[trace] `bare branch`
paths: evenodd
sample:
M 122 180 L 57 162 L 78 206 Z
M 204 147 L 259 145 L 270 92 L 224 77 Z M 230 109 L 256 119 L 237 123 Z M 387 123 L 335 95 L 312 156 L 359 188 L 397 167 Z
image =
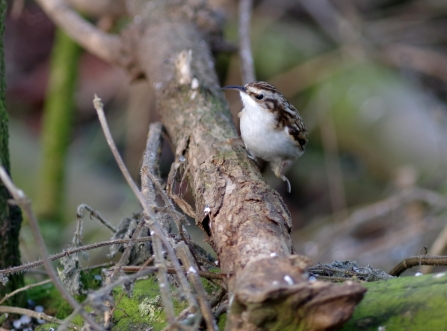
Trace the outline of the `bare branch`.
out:
M 82 204 L 78 206 L 76 216 L 78 220 L 84 217 L 84 210 L 86 210 L 90 213 L 91 217 L 95 218 L 114 233 L 118 232 L 117 231 L 116 228 L 112 225 L 106 220 L 96 211 L 89 206 L 85 204 Z
M 406 204 L 413 201 L 423 201 L 432 206 L 444 209 L 447 208 L 447 199 L 441 195 L 429 190 L 415 187 L 417 188 L 414 188 L 403 190 L 397 194 L 363 208 L 354 211 L 348 219 L 343 222 L 348 226 L 351 226 L 360 224 L 371 219 L 384 216 Z M 341 231 L 347 231 L 344 227 Z
M 145 219 L 141 219 L 136 228 L 131 238 L 129 243 L 122 254 L 120 259 L 116 265 L 110 278 L 114 280 L 118 274 L 121 268 L 122 267 L 128 263 L 130 254 L 131 254 L 132 249 L 137 241 L 137 239 L 141 231 L 146 225 Z
M 172 202 L 160 184 L 158 178 L 154 175 L 157 164 L 162 142 L 162 127 L 161 123 L 152 123 L 149 128 L 149 132 L 141 170 L 142 193 L 146 199 L 148 206 L 153 210 L 157 210 L 155 186 L 163 199 L 167 207 L 168 212 L 172 210 L 171 214 L 176 220 L 181 237 L 186 240 L 181 221 L 178 217 L 178 215 Z M 164 263 L 160 269 L 158 274 L 163 302 L 168 302 L 169 306 L 164 309 L 169 308 L 167 313 L 169 324 L 174 324 L 175 320 L 175 314 L 172 306 L 172 313 L 170 313 L 172 302 L 170 297 L 168 288 L 161 285 L 167 283 L 164 259 L 161 255 L 161 244 L 160 247 L 160 254 L 154 246 L 155 256 L 157 263 Z M 194 311 L 198 309 L 197 303 L 192 294 L 189 286 L 182 288 L 185 292 L 190 308 Z M 158 212 L 158 219 L 167 234 L 169 228 L 168 224 L 161 222 L 162 218 Z M 159 245 L 159 241 L 154 241 L 154 245 Z M 172 314 L 172 318 L 168 317 Z
M 95 320 L 82 309 L 79 309 L 79 305 L 75 299 L 69 294 L 62 284 L 50 262 L 49 255 L 43 238 L 39 228 L 37 219 L 33 211 L 29 200 L 23 191 L 15 187 L 5 169 L 0 165 L 0 178 L 8 189 L 15 201 L 24 211 L 28 218 L 30 227 L 31 227 L 38 249 L 43 259 L 43 263 L 48 274 L 55 286 L 68 303 L 77 311 L 78 308 L 80 313 L 85 320 L 95 330 L 100 331 L 104 330 L 101 326 L 97 324 Z
M 167 277 L 166 266 L 162 251 L 161 241 L 159 237 L 154 236 L 153 244 L 156 266 L 158 268 L 157 273 L 157 277 L 159 285 L 161 297 L 166 315 L 168 326 L 175 323 L 175 315 L 173 303 L 172 298 L 170 294 L 169 283 Z
M 222 274 L 210 272 L 200 270 L 196 270 L 199 275 L 199 276 L 204 278 L 217 280 L 221 280 L 224 278 Z M 137 272 L 140 270 L 145 268 L 146 267 L 138 266 L 126 266 L 121 269 L 125 272 Z M 170 274 L 176 274 L 176 270 L 173 268 L 167 268 L 167 273 Z M 185 274 L 186 274 L 187 270 L 182 269 Z M 226 293 L 224 289 L 223 294 L 223 295 Z
M 250 36 L 250 25 L 253 2 L 252 0 L 239 0 L 239 43 L 241 64 L 242 78 L 243 84 L 249 83 L 255 81 L 255 73 L 252 54 Z
M 416 257 L 411 257 L 403 260 L 388 273 L 393 276 L 398 276 L 402 274 L 406 270 L 411 268 L 415 266 L 423 265 L 432 266 L 447 266 L 447 256 L 414 256 Z
M 401 67 L 406 67 L 420 72 L 426 75 L 436 77 L 444 81 L 447 81 L 447 57 L 437 52 L 432 51 L 409 45 L 393 44 L 382 50 L 379 55 L 380 59 L 390 65 Z
M 78 43 L 91 53 L 97 56 L 107 62 L 117 64 L 122 66 L 126 65 L 120 57 L 120 51 L 122 46 L 120 37 L 108 34 L 98 29 L 93 25 L 85 20 L 73 10 L 62 0 L 36 0 L 50 18 L 72 38 Z
M 198 274 L 198 266 L 194 266 L 194 262 L 190 251 L 188 247 L 185 242 L 180 242 L 177 246 L 177 251 L 183 264 L 188 271 L 188 275 L 191 282 L 196 292 L 199 304 L 208 330 L 216 331 L 217 327 L 215 319 L 206 296 L 206 293 L 204 289 L 200 278 Z
M 40 286 L 51 282 L 52 280 L 50 279 L 48 279 L 34 284 L 30 284 L 26 286 L 19 288 L 12 292 L 7 294 L 1 301 L 0 299 L 0 305 L 8 299 L 18 293 L 25 291 L 34 287 Z
M 6 306 L 0 306 L 0 313 L 10 313 L 14 314 L 27 315 L 31 317 L 33 317 L 37 319 L 42 319 L 52 323 L 63 324 L 63 321 L 51 316 L 45 314 L 45 313 L 40 312 L 35 312 L 35 311 L 23 308 Z M 68 326 L 73 329 L 81 331 L 81 327 L 78 326 L 73 324 L 69 324 Z
M 71 249 L 64 250 L 63 252 L 57 254 L 51 255 L 47 258 L 51 261 L 53 261 L 69 255 L 88 250 L 95 249 L 100 247 L 113 245 L 116 244 L 121 244 L 130 243 L 133 239 L 120 239 L 114 240 L 100 242 L 93 244 L 75 248 Z M 13 267 L 6 269 L 0 270 L 0 275 L 6 275 L 10 274 L 24 271 L 33 268 L 37 267 L 43 264 L 43 260 L 39 260 L 32 262 L 18 266 Z M 141 238 L 134 239 L 134 242 L 143 242 L 150 241 L 153 239 L 150 237 L 145 237 Z
M 105 15 L 122 16 L 126 14 L 126 7 L 124 1 L 120 0 L 93 0 L 95 1 L 87 0 L 66 0 L 67 3 L 72 6 L 77 10 L 85 14 L 96 17 L 100 17 Z
M 155 169 L 162 144 L 162 138 L 161 133 L 162 127 L 160 122 L 158 125 L 151 124 L 148 136 L 147 144 L 144 156 L 143 165 L 141 171 L 142 191 L 146 204 L 153 209 L 156 205 L 155 180 L 149 180 L 149 177 L 143 175 L 143 173 L 153 173 Z M 157 268 L 157 277 L 161 296 L 166 314 L 167 321 L 169 327 L 175 323 L 175 313 L 172 298 L 170 292 L 166 269 L 166 264 L 163 255 L 161 242 L 160 238 L 154 235 L 153 245 L 155 261 Z M 169 234 L 169 224 L 164 222 L 160 222 L 165 234 Z M 157 218 L 161 221 L 161 216 Z
M 146 147 L 143 158 L 143 162 L 140 173 L 141 177 L 141 189 L 142 193 L 145 197 L 147 202 L 154 211 L 161 211 L 162 210 L 170 214 L 176 222 L 179 233 L 182 239 L 188 242 L 190 238 L 185 233 L 182 221 L 186 221 L 185 216 L 177 212 L 173 203 L 161 185 L 155 171 L 157 164 L 163 141 L 162 136 L 163 128 L 160 122 L 150 123 Z M 161 207 L 155 206 L 155 187 L 158 191 L 165 203 L 166 207 Z M 170 226 L 160 219 L 163 230 L 167 233 Z
M 96 95 L 93 102 L 99 118 L 105 136 L 110 148 L 123 175 L 142 206 L 145 214 L 149 216 L 148 222 L 152 232 L 160 239 L 167 252 L 172 264 L 176 271 L 182 288 L 187 292 L 189 285 L 180 265 L 179 261 L 170 243 L 166 237 L 157 221 L 157 215 L 148 205 L 145 198 L 139 190 L 127 169 L 118 151 L 114 142 L 107 123 L 101 101 Z M 194 304 L 195 300 L 192 296 L 187 296 L 190 306 L 197 306 L 197 303 Z
M 162 132 L 162 126 L 160 122 L 156 123 L 151 123 L 149 127 L 149 131 L 145 150 L 143 158 L 143 163 L 140 171 L 141 179 L 141 191 L 146 200 L 146 202 L 152 209 L 155 207 L 156 195 L 155 185 L 158 184 L 159 192 L 164 193 L 158 181 L 154 178 L 149 178 L 149 174 L 153 174 L 158 170 L 157 161 L 163 145 Z M 161 225 L 166 234 L 169 233 L 169 224 L 162 221 Z

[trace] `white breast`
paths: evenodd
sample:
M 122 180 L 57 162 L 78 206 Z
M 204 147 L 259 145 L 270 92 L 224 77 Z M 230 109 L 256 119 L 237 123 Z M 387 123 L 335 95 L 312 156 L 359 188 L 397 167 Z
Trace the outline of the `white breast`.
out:
M 292 160 L 302 154 L 301 150 L 292 140 L 286 128 L 282 130 L 275 129 L 275 116 L 271 113 L 259 106 L 256 101 L 246 94 L 241 92 L 240 94 L 244 107 L 240 116 L 240 128 L 242 138 L 246 146 L 252 154 L 265 160 L 270 162 L 279 158 Z

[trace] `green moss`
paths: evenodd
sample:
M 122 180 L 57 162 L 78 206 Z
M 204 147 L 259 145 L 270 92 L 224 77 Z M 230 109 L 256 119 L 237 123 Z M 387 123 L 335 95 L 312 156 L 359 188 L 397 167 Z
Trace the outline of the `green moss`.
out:
M 210 295 L 211 295 L 219 290 L 219 286 L 216 284 L 204 278 L 201 278 L 202 282 L 202 284 L 206 292 Z
M 154 276 L 147 279 L 136 282 L 134 288 L 132 297 L 130 298 L 126 295 L 122 295 L 122 288 L 117 288 L 112 292 L 118 307 L 114 310 L 113 319 L 115 325 L 112 330 L 116 331 L 141 330 L 145 328 L 152 327 L 156 330 L 162 330 L 166 325 L 165 321 L 166 317 L 164 312 L 159 289 L 158 284 Z M 174 308 L 177 315 L 188 306 L 186 303 L 178 300 L 174 300 Z M 175 293 L 175 288 L 173 292 Z
M 389 330 L 445 330 L 447 324 L 445 311 L 447 311 L 447 274 L 440 277 L 429 275 L 418 277 L 406 277 L 385 281 L 369 283 L 363 284 L 368 290 L 363 300 L 357 307 L 351 320 L 344 326 L 342 330 L 347 331 L 355 330 L 376 331 L 381 326 Z
M 41 325 L 39 326 L 34 329 L 36 331 L 44 331 L 57 330 L 58 326 L 59 326 L 58 324 L 50 323 L 45 323 L 47 324 Z
M 46 314 L 62 319 L 68 316 L 73 310 L 69 304 L 62 298 L 59 292 L 52 283 L 48 283 L 41 286 L 35 287 L 28 290 L 26 295 L 28 299 L 33 300 L 36 304 L 41 305 L 46 308 L 45 309 Z
M 220 315 L 218 320 L 217 322 L 219 330 L 224 330 L 225 328 L 225 326 L 227 318 L 227 314 L 225 313 L 221 315 Z
M 143 330 L 153 326 L 155 331 L 164 329 L 166 325 L 166 318 L 156 277 L 153 276 L 146 279 L 137 281 L 134 286 L 131 298 L 123 294 L 123 290 L 120 286 L 113 290 L 113 295 L 116 305 L 113 315 L 113 331 L 120 331 Z M 30 289 L 27 293 L 28 298 L 45 307 L 45 312 L 49 315 L 54 316 L 60 319 L 64 319 L 71 314 L 72 310 L 71 306 L 62 298 L 54 285 L 50 283 Z M 174 298 L 174 308 L 177 315 L 187 307 L 187 303 L 182 299 L 176 288 L 172 288 L 172 294 Z M 84 274 L 82 279 L 86 289 L 88 286 L 96 288 L 101 285 L 93 276 L 99 272 L 94 270 L 89 273 Z M 207 293 L 211 295 L 215 294 L 220 287 L 209 280 L 202 279 L 202 283 Z M 83 321 L 82 316 L 78 315 L 72 321 L 73 324 L 82 325 Z M 46 324 L 38 330 L 45 330 L 54 325 Z M 80 302 L 85 300 L 85 296 L 80 296 L 75 298 Z M 86 307 L 86 311 L 91 311 L 91 307 Z
M 85 272 L 81 271 L 81 281 L 83 285 L 83 288 L 91 290 L 95 290 L 99 289 L 102 285 L 102 280 L 98 279 L 97 276 L 101 276 L 101 270 L 99 267 L 98 269 L 90 270 L 89 272 Z

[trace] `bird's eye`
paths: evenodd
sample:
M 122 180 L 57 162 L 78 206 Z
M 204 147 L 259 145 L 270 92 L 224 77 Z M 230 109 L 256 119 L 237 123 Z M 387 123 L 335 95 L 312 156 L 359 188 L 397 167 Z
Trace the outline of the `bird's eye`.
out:
M 256 94 L 256 99 L 261 100 L 263 99 L 264 95 L 262 94 L 258 94 L 257 96 Z

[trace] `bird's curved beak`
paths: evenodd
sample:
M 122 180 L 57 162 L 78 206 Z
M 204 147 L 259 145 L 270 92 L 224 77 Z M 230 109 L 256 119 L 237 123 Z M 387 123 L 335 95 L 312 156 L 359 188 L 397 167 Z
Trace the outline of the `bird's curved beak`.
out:
M 221 88 L 223 90 L 238 90 L 238 91 L 246 93 L 246 88 L 243 86 L 226 86 Z

